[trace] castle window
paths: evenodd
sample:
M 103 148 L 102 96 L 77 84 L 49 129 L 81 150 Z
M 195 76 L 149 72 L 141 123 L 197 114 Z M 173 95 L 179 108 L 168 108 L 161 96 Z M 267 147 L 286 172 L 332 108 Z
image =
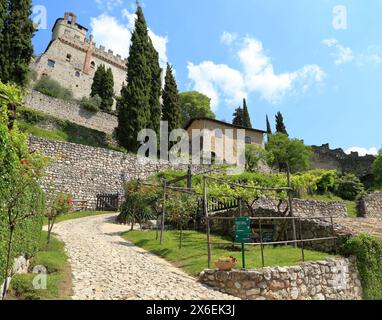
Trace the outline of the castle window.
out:
M 95 62 L 93 60 L 90 65 L 92 69 L 93 68 L 94 70 L 95 66 Z
M 247 136 L 245 138 L 245 144 L 252 144 L 252 140 L 251 137 Z
M 48 61 L 48 65 L 50 68 L 54 68 L 55 66 L 55 61 L 50 59 Z
M 81 73 L 78 71 L 76 71 L 75 74 L 76 77 L 80 77 Z
M 70 62 L 72 57 L 71 54 L 67 54 L 66 59 L 67 62 Z

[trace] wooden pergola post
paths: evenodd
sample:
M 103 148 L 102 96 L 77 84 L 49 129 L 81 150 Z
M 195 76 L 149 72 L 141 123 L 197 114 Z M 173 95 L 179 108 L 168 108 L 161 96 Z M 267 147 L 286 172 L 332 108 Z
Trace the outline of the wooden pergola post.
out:
M 203 178 L 204 184 L 203 188 L 204 202 L 203 200 L 204 208 L 204 213 L 206 221 L 207 235 L 207 240 L 208 258 L 208 267 L 210 270 L 211 266 L 211 250 L 210 231 L 210 222 L 208 212 L 207 192 L 207 178 L 205 175 Z
M 168 180 L 164 179 L 163 188 L 163 197 L 162 214 L 161 224 L 160 241 L 161 246 L 163 243 L 164 226 L 165 224 L 165 211 L 166 201 L 167 185 L 167 181 Z

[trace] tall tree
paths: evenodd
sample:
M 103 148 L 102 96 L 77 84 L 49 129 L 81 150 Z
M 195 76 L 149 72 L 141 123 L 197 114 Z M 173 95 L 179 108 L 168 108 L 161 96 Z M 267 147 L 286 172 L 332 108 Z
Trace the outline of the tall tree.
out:
M 93 78 L 93 82 L 92 83 L 90 96 L 93 97 L 98 94 L 100 97 L 100 91 L 102 90 L 102 86 L 105 76 L 106 71 L 105 69 L 105 65 L 102 64 L 98 66 Z
M 205 117 L 215 119 L 216 117 L 214 113 L 211 109 L 211 99 L 205 95 L 196 91 L 189 92 L 183 92 L 179 94 L 180 103 L 181 107 L 182 115 L 182 124 L 185 125 L 190 119 L 198 117 Z
M 281 133 L 282 133 L 288 136 L 288 133 L 285 126 L 284 121 L 283 114 L 282 116 L 281 112 L 278 112 L 276 116 L 276 132 Z
M 243 126 L 244 119 L 243 110 L 241 107 L 238 107 L 235 111 L 233 115 L 233 119 L 232 124 L 235 125 L 239 126 Z
M 270 134 L 272 134 L 272 130 L 269 120 L 268 115 L 266 115 L 266 122 L 267 132 L 268 136 Z
M 172 130 L 181 128 L 182 123 L 181 109 L 179 101 L 179 95 L 175 78 L 174 79 L 172 68 L 168 63 L 167 67 L 165 79 L 165 85 L 163 91 L 162 97 L 163 101 L 162 110 L 162 117 L 163 121 L 168 121 L 169 125 L 169 132 L 173 131 Z
M 137 139 L 137 135 L 142 129 L 146 129 L 150 122 L 150 106 L 151 78 L 150 65 L 148 61 L 149 43 L 148 28 L 143 13 L 142 8 L 138 5 L 136 14 L 137 18 L 135 22 L 135 28 L 131 38 L 131 42 L 128 61 L 127 81 L 128 85 L 121 90 L 121 98 L 119 102 L 119 109 L 117 135 L 120 145 L 133 152 L 136 152 L 139 146 Z
M 252 125 L 250 117 L 248 110 L 246 99 L 243 99 L 243 127 L 250 128 L 252 128 Z
M 149 100 L 150 108 L 150 121 L 148 127 L 155 131 L 158 134 L 160 130 L 161 110 L 161 101 L 160 101 L 162 90 L 162 70 L 159 63 L 159 55 L 152 43 L 150 38 L 149 45 L 149 64 L 151 75 L 151 79 L 150 86 L 151 84 L 150 93 L 150 102 Z
M 9 2 L 4 22 L 4 26 L 2 30 L 2 42 L 0 56 L 1 54 L 0 65 L 0 79 L 4 82 L 13 82 L 19 85 L 23 86 L 27 83 L 30 62 L 33 56 L 33 51 L 32 38 L 35 31 L 31 17 L 32 0 L 9 0 Z M 4 2 L 2 2 L 2 7 L 4 6 Z
M 99 65 L 94 75 L 91 90 L 90 96 L 93 97 L 97 95 L 102 99 L 100 107 L 102 111 L 110 111 L 114 101 L 114 81 L 113 74 L 111 68 L 106 69 L 105 65 Z

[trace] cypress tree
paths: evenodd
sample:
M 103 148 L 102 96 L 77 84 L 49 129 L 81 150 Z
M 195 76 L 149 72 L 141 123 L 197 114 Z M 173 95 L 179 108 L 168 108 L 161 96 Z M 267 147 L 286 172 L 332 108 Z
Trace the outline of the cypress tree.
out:
M 235 125 L 239 126 L 243 126 L 244 121 L 244 117 L 243 110 L 241 107 L 238 107 L 235 111 L 233 115 L 233 119 L 232 124 Z
M 13 82 L 19 85 L 23 86 L 27 83 L 30 62 L 33 56 L 33 46 L 31 41 L 35 31 L 32 20 L 30 18 L 32 13 L 31 9 L 32 7 L 31 0 L 9 0 L 9 4 L 5 21 L 2 33 L 3 38 L 1 50 L 1 54 L 2 58 L 0 62 L 1 78 L 2 82 Z
M 98 66 L 93 78 L 93 82 L 91 88 L 91 92 L 90 96 L 93 97 L 98 94 L 101 98 L 100 92 L 102 88 L 102 84 L 105 76 L 104 76 L 106 72 L 105 67 L 103 64 Z
M 136 12 L 137 18 L 135 22 L 135 28 L 132 35 L 128 61 L 127 81 L 128 85 L 121 90 L 121 97 L 119 105 L 117 136 L 120 144 L 131 152 L 136 152 L 139 145 L 137 138 L 138 133 L 143 129 L 147 128 L 150 121 L 150 87 L 151 78 L 150 67 L 147 56 L 149 44 L 148 30 L 142 9 L 139 5 Z
M 149 52 L 150 56 L 149 62 L 151 75 L 151 79 L 150 102 L 150 122 L 148 127 L 154 130 L 158 134 L 160 130 L 161 110 L 161 101 L 160 101 L 162 90 L 162 80 L 161 78 L 162 74 L 162 70 L 159 63 L 159 54 L 155 49 L 152 43 L 151 39 L 149 39 Z
M 276 116 L 276 132 L 286 134 L 288 137 L 288 133 L 285 126 L 283 116 L 281 113 L 282 112 L 278 112 Z
M 172 68 L 168 63 L 167 67 L 165 79 L 165 84 L 162 96 L 163 101 L 162 110 L 162 117 L 163 121 L 168 121 L 169 125 L 169 132 L 173 131 L 172 130 L 181 128 L 182 122 L 182 117 L 178 91 L 176 81 L 173 75 Z
M 243 99 L 243 127 L 249 128 L 253 128 L 252 127 L 250 116 L 248 111 L 247 102 L 246 104 L 246 99 Z
M 268 116 L 267 114 L 266 116 L 266 120 L 267 134 L 272 134 L 272 131 Z
M 110 111 L 113 105 L 114 99 L 113 101 L 114 93 L 114 81 L 113 74 L 111 68 L 108 68 L 106 72 L 104 74 L 104 78 L 103 89 L 100 96 L 102 98 L 101 109 L 102 110 L 106 111 Z
M 3 67 L 5 59 L 4 56 L 4 49 L 5 49 L 3 45 L 4 45 L 3 40 L 4 39 L 3 34 L 3 30 L 6 16 L 7 6 L 7 1 L 5 0 L 0 0 L 0 79 L 3 79 L 2 73 L 3 75 Z

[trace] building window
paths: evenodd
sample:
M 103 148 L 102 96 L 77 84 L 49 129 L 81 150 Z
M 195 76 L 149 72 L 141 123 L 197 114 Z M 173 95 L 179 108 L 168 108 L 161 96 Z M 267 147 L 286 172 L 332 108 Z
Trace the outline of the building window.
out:
M 245 138 L 245 144 L 252 144 L 252 140 L 251 137 L 247 136 Z
M 72 55 L 71 54 L 67 54 L 66 59 L 67 62 L 70 62 L 72 57 Z
M 50 59 L 48 61 L 48 65 L 50 68 L 54 68 L 55 66 L 55 61 Z
M 80 71 L 76 71 L 75 74 L 76 77 L 80 77 L 81 74 Z
M 94 70 L 95 66 L 95 62 L 93 60 L 90 65 L 92 69 L 93 68 Z

